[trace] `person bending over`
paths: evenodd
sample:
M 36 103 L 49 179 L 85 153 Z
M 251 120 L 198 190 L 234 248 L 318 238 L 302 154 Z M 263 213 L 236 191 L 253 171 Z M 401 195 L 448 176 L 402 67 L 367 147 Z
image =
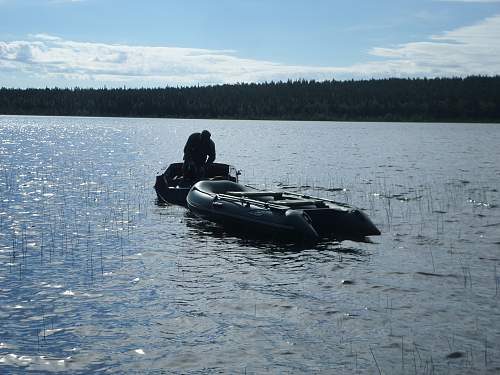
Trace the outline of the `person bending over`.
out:
M 215 144 L 211 138 L 211 134 L 208 130 L 204 130 L 200 133 L 194 133 L 189 136 L 184 148 L 184 152 L 183 177 L 195 180 L 199 180 L 205 177 L 208 165 L 214 162 L 216 157 Z

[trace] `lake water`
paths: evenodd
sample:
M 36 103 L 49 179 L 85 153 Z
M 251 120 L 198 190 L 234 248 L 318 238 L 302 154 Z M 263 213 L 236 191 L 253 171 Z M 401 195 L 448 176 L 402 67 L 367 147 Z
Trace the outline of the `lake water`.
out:
M 500 125 L 485 124 L 332 123 L 96 118 L 23 117 L 3 116 L 0 125 L 0 373 L 171 374 L 260 374 L 341 373 L 378 374 L 469 374 L 500 372 Z M 230 163 L 242 170 L 241 181 L 262 188 L 284 188 L 351 203 L 363 209 L 383 233 L 371 243 L 325 241 L 309 248 L 242 237 L 199 219 L 180 206 L 156 206 L 153 186 L 156 173 L 182 158 L 182 148 L 190 132 L 209 129 L 217 146 L 217 161 Z

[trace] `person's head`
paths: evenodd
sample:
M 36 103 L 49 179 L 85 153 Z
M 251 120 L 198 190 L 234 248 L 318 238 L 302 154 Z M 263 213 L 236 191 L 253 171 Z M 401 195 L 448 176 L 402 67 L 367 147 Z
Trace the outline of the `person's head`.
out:
M 201 133 L 201 140 L 204 141 L 208 141 L 210 139 L 211 135 L 211 133 L 207 130 L 203 130 Z

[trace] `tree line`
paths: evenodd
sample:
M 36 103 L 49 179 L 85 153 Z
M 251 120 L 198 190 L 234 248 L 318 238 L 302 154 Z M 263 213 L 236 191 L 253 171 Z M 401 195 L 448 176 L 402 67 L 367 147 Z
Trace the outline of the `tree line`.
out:
M 299 80 L 283 82 L 249 83 L 185 87 L 145 88 L 72 88 L 20 89 L 0 88 L 0 114 L 23 115 L 113 116 L 130 117 L 209 118 L 234 119 L 313 120 L 353 121 L 416 121 L 439 122 L 500 122 L 500 76 L 487 77 L 474 76 L 466 78 L 400 79 L 382 79 L 339 81 L 333 80 L 329 81 Z

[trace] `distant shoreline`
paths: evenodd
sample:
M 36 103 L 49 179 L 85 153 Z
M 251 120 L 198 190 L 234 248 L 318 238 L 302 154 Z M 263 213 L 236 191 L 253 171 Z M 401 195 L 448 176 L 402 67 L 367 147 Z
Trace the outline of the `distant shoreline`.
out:
M 139 116 L 135 117 L 127 116 L 109 116 L 75 115 L 47 115 L 25 114 L 4 114 L 0 113 L 0 117 L 49 117 L 72 118 L 104 119 L 108 118 L 130 120 L 138 119 L 153 120 L 184 120 L 188 121 L 193 120 L 222 121 L 252 121 L 275 122 L 303 122 L 330 123 L 377 124 L 385 123 L 398 124 L 402 124 L 406 123 L 411 124 L 427 124 L 431 125 L 450 124 L 454 124 L 458 125 L 465 124 L 500 125 L 500 121 L 495 122 L 473 121 L 464 122 L 456 121 L 384 121 L 354 120 L 295 120 L 273 119 L 255 119 L 233 118 L 206 118 L 184 117 L 155 117 Z
M 372 122 L 465 123 L 500 123 L 500 76 L 490 77 L 472 77 L 463 78 L 407 79 L 389 79 L 354 81 L 296 81 L 175 88 L 171 87 L 130 89 L 124 88 L 22 89 L 0 88 L 0 114 L 9 115 L 100 117 L 195 119 L 226 120 Z

